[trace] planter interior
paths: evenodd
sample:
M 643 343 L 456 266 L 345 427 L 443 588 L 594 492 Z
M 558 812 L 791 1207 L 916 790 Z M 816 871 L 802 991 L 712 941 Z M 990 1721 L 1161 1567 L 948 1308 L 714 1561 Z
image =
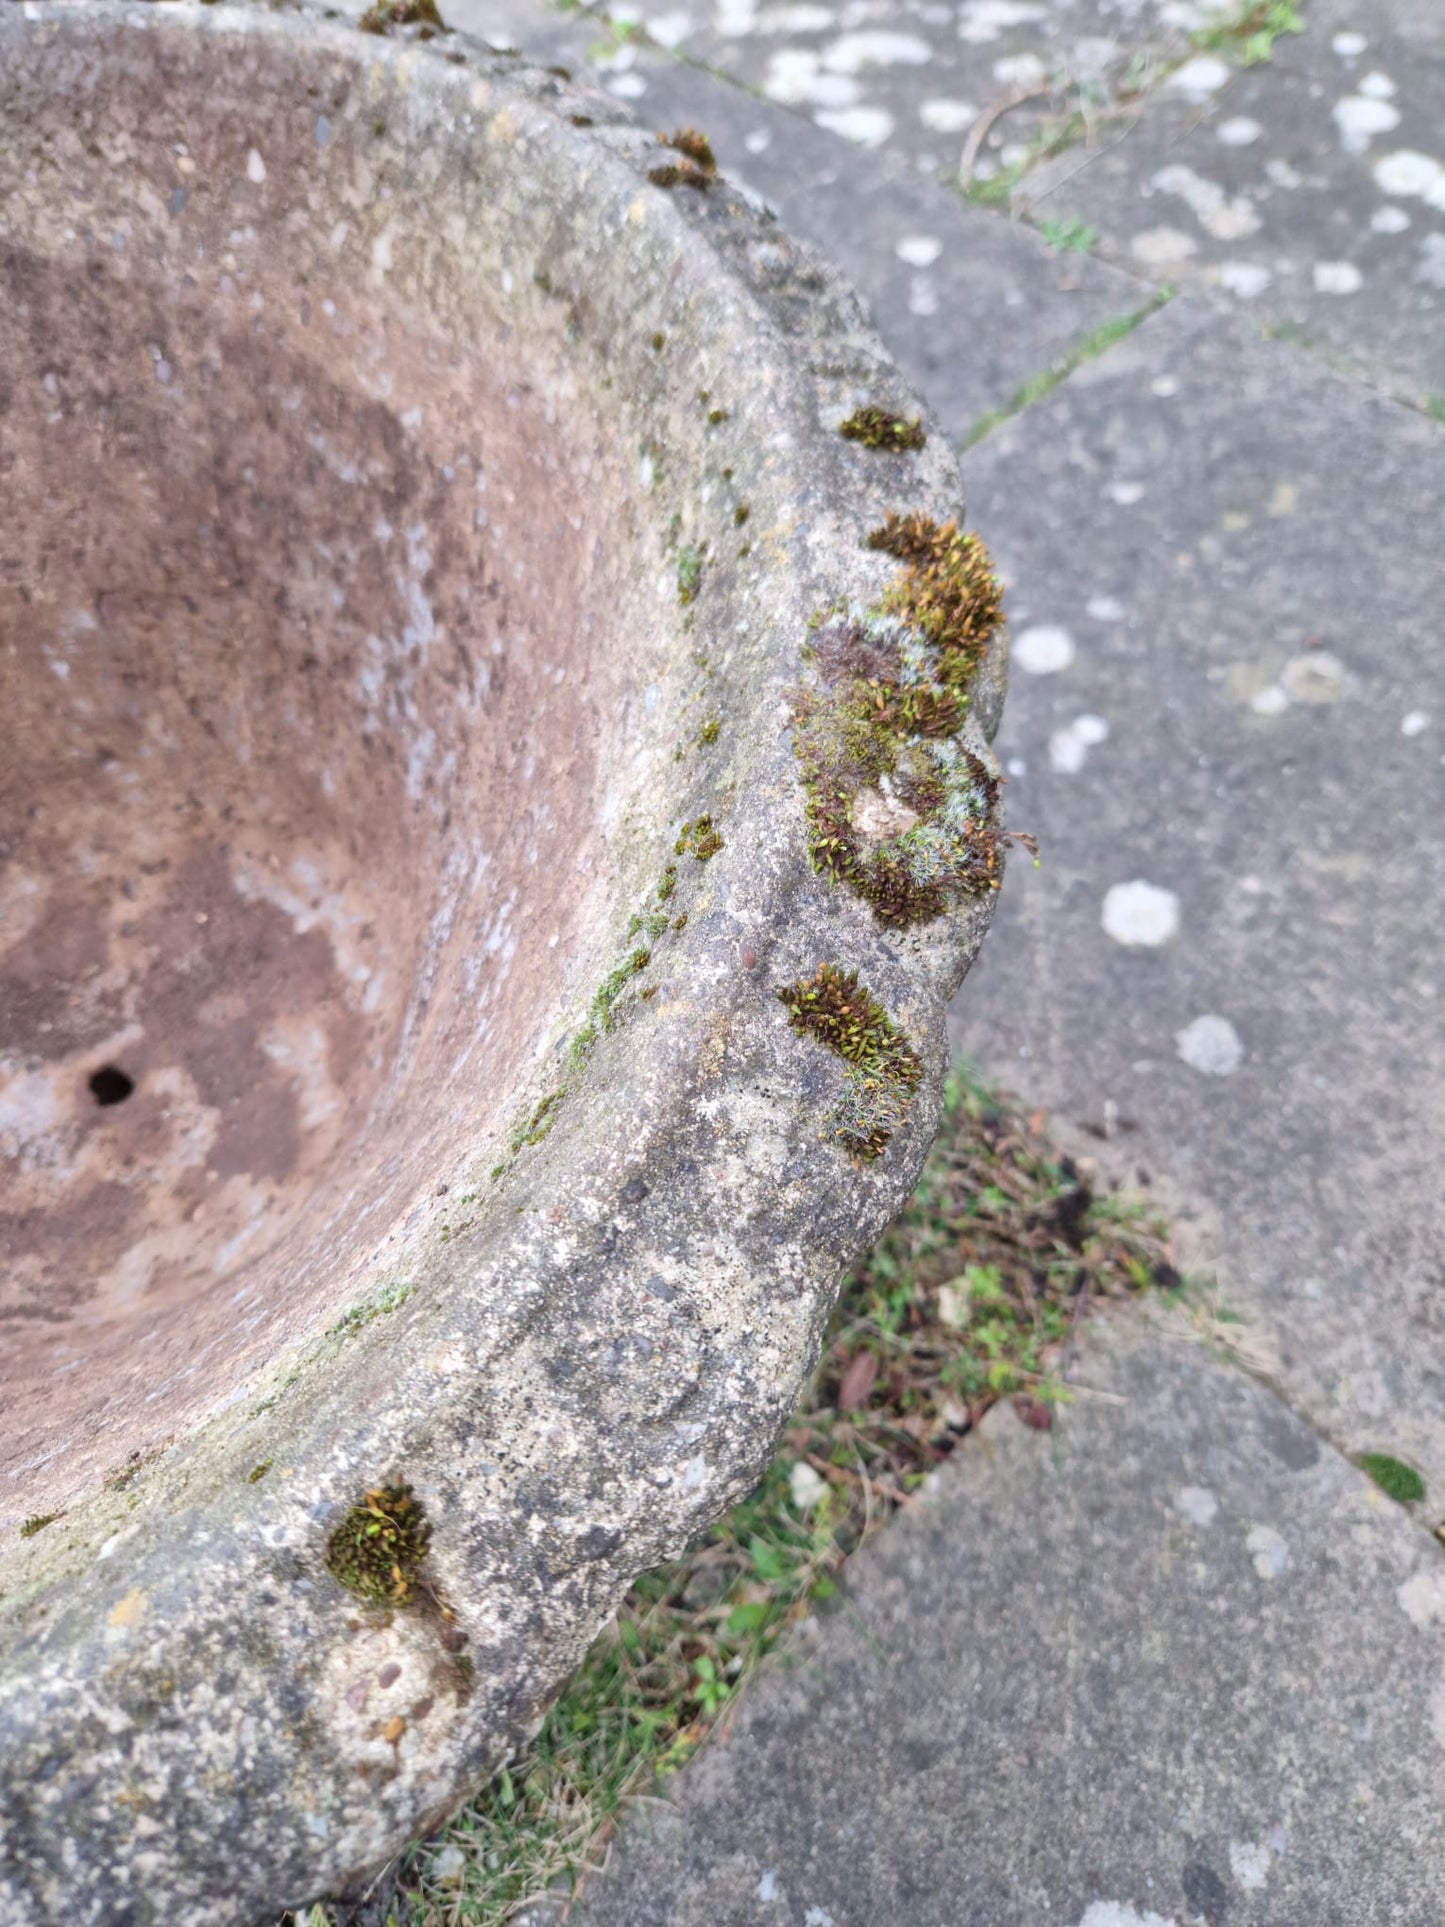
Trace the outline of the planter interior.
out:
M 347 1885 L 452 1806 L 528 1732 L 638 1569 L 675 1552 L 757 1479 L 811 1363 L 844 1266 L 907 1198 L 933 1132 L 945 1060 L 944 1010 L 989 922 L 992 886 L 894 926 L 816 861 L 795 739 L 819 611 L 875 622 L 900 565 L 866 542 L 889 513 L 958 514 L 959 479 L 945 446 L 870 448 L 837 433 L 859 403 L 918 414 L 851 296 L 720 180 L 692 181 L 613 105 L 459 41 L 381 40 L 290 10 L 42 4 L 0 15 L 0 668 L 9 747 L 0 769 L 0 1231 L 9 1405 L 4 1450 L 0 1920 L 241 1922 Z M 913 1069 L 864 1150 L 836 1126 L 850 1074 L 779 1001 L 819 971 L 858 972 Z M 416 1581 L 358 1593 L 335 1547 L 366 1493 L 406 1487 L 427 1520 Z M 984 657 L 950 754 L 993 808 L 986 752 L 1004 687 L 998 649 Z M 909 817 L 897 796 L 869 790 L 855 813 L 881 839 Z

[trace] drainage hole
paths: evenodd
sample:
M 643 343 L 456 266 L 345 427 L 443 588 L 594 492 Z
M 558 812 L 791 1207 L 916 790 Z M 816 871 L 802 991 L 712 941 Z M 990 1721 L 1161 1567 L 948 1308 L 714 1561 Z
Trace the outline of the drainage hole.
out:
M 103 1065 L 93 1072 L 88 1080 L 89 1088 L 96 1103 L 101 1106 L 111 1106 L 122 1102 L 134 1092 L 135 1084 L 133 1079 L 116 1065 Z

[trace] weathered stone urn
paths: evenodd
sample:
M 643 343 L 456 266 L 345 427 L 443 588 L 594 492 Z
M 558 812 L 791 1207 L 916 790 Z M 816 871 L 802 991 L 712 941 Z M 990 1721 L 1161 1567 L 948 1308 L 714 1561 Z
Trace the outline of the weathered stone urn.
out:
M 529 1731 L 636 1571 L 673 1553 L 756 1480 L 811 1364 L 843 1268 L 907 1197 L 931 1137 L 945 1063 L 943 1014 L 990 917 L 1001 842 L 986 746 L 1003 689 L 995 589 L 980 552 L 954 528 L 960 487 L 850 295 L 719 177 L 702 139 L 663 144 L 569 82 L 452 37 L 375 36 L 295 10 L 30 4 L 0 8 L 0 1219 L 6 1333 L 0 1715 L 0 1919 L 7 1923 L 246 1922 L 354 1881 L 459 1801 Z

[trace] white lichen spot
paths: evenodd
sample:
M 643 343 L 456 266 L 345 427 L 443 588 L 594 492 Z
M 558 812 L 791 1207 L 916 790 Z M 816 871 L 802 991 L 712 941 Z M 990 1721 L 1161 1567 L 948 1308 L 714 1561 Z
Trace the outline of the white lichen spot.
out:
M 1136 481 L 1121 480 L 1110 485 L 1107 492 L 1112 500 L 1121 507 L 1132 507 L 1142 500 L 1146 492 L 1143 484 Z
M 1008 759 L 1006 766 L 1006 774 L 1012 778 L 1023 778 L 1027 773 L 1027 761 L 1023 758 L 1015 756 Z
M 806 1460 L 798 1460 L 792 1466 L 789 1477 L 789 1489 L 793 1505 L 801 1512 L 810 1511 L 822 1501 L 828 1490 L 828 1484 Z
M 896 244 L 895 251 L 899 259 L 911 266 L 922 269 L 933 265 L 942 253 L 943 243 L 939 238 L 931 235 L 914 234 L 902 237 Z
M 1217 139 L 1226 146 L 1239 147 L 1251 145 L 1261 137 L 1263 129 L 1260 123 L 1247 116 L 1232 116 L 1219 124 L 1215 131 Z
M 1244 196 L 1230 198 L 1219 184 L 1206 178 L 1181 162 L 1157 170 L 1150 183 L 1156 191 L 1172 195 L 1184 201 L 1208 233 L 1222 241 L 1242 239 L 1257 232 L 1260 226 L 1259 216 Z
M 1393 131 L 1400 123 L 1400 113 L 1388 100 L 1358 94 L 1344 97 L 1335 104 L 1333 114 L 1345 152 L 1363 154 L 1377 135 Z
M 1033 89 L 1041 87 L 1047 78 L 1048 70 L 1043 60 L 1035 54 L 1026 52 L 1003 57 L 994 63 L 992 69 L 994 80 L 1001 85 L 1017 89 Z
M 627 100 L 640 99 L 647 91 L 648 84 L 646 79 L 640 72 L 628 71 L 615 74 L 607 78 L 604 84 L 609 92 L 619 99 Z
M 1290 1555 L 1286 1540 L 1273 1528 L 1261 1524 L 1250 1528 L 1245 1542 L 1256 1572 L 1262 1579 L 1272 1580 L 1282 1575 L 1290 1565 Z
M 253 147 L 248 152 L 246 167 L 247 178 L 254 184 L 259 185 L 265 182 L 266 176 L 266 169 L 264 161 L 258 150 Z
M 1373 71 L 1358 82 L 1358 94 L 1374 99 L 1386 100 L 1394 97 L 1398 91 L 1395 82 L 1383 73 L 1378 71 Z
M 1428 726 L 1430 720 L 1426 711 L 1416 709 L 1408 712 L 1401 721 L 1400 732 L 1403 736 L 1412 737 L 1420 735 Z
M 1078 1927 L 1179 1927 L 1175 1917 L 1164 1918 L 1151 1911 L 1140 1912 L 1127 1903 L 1099 1900 L 1091 1903 L 1078 1923 Z
M 757 128 L 744 135 L 744 147 L 749 154 L 756 156 L 765 152 L 771 143 L 772 134 L 769 128 Z
M 1187 1485 L 1175 1494 L 1175 1509 L 1194 1526 L 1203 1529 L 1210 1525 L 1218 1513 L 1219 1503 L 1216 1495 L 1211 1489 Z
M 1187 99 L 1201 103 L 1225 86 L 1230 80 L 1232 70 L 1226 62 L 1212 55 L 1201 55 L 1185 62 L 1168 77 L 1165 85 L 1184 94 Z
M 828 1911 L 820 1907 L 813 1906 L 806 1909 L 804 1915 L 804 1927 L 834 1927 L 833 1918 Z
M 1372 231 L 1380 234 L 1393 235 L 1406 231 L 1411 225 L 1410 216 L 1402 209 L 1391 204 L 1377 209 L 1371 218 L 1370 225 Z
M 871 68 L 928 64 L 932 58 L 932 50 L 926 41 L 915 35 L 885 30 L 867 30 L 844 35 L 822 51 L 822 65 L 830 72 L 855 75 Z
M 1433 1690 L 1431 1698 L 1431 1725 L 1434 1736 L 1443 1748 L 1445 1745 L 1445 1680 L 1441 1680 Z
M 1168 226 L 1160 226 L 1141 231 L 1130 239 L 1130 252 L 1135 260 L 1148 267 L 1161 267 L 1179 264 L 1192 258 L 1198 251 L 1198 243 L 1190 234 Z
M 1323 705 L 1337 703 L 1343 694 L 1347 671 L 1339 658 L 1324 650 L 1313 650 L 1292 657 L 1285 666 L 1279 679 L 1290 699 L 1297 703 Z
M 1346 30 L 1337 33 L 1332 37 L 1331 45 L 1333 52 L 1342 59 L 1354 59 L 1365 51 L 1368 45 L 1367 36 L 1357 31 Z
M 1242 1842 L 1230 1841 L 1228 1850 L 1231 1872 L 1237 1884 L 1243 1891 L 1259 1891 L 1264 1889 L 1267 1883 L 1271 1854 L 1269 1845 L 1265 1842 Z
M 1184 1063 L 1203 1074 L 1211 1076 L 1229 1076 L 1238 1068 L 1243 1059 L 1243 1046 L 1236 1030 L 1228 1019 L 1213 1013 L 1205 1013 L 1176 1033 L 1177 1053 Z
M 823 110 L 815 113 L 814 118 L 819 125 L 847 140 L 864 147 L 876 147 L 886 142 L 894 129 L 893 115 L 881 106 L 862 105 L 836 110 Z
M 1373 165 L 1372 173 L 1376 184 L 1386 193 L 1397 196 L 1432 199 L 1445 183 L 1445 166 L 1435 157 L 1413 149 L 1398 149 L 1384 156 Z
M 1106 934 L 1121 945 L 1132 948 L 1157 948 L 1171 940 L 1180 928 L 1180 901 L 1174 892 L 1141 879 L 1111 886 L 1104 899 L 1101 920 Z
M 1363 278 L 1359 270 L 1353 263 L 1346 261 L 1316 262 L 1313 269 L 1313 285 L 1317 293 L 1336 295 L 1349 295 L 1358 292 L 1363 284 Z
M 1435 1569 L 1418 1573 L 1398 1587 L 1396 1593 L 1397 1601 L 1413 1625 L 1422 1630 L 1439 1621 L 1445 1622 L 1445 1571 Z
M 757 13 L 756 0 L 719 0 L 714 23 L 719 34 L 732 38 L 741 38 L 753 32 L 757 23 Z
M 1005 28 L 1038 23 L 1046 17 L 1044 7 L 1022 0 L 967 0 L 962 9 L 958 32 L 961 39 L 970 44 L 985 44 L 998 39 Z
M 771 1903 L 777 1896 L 777 1888 L 776 1875 L 773 1870 L 765 1870 L 759 1880 L 756 1892 L 758 1900 L 765 1903 Z
M 1124 605 L 1118 598 L 1106 594 L 1090 598 L 1086 605 L 1087 614 L 1094 620 L 1105 623 L 1116 623 L 1124 620 L 1126 613 Z
M 1017 668 L 1030 675 L 1046 675 L 1060 672 L 1071 664 L 1076 652 L 1073 638 L 1067 630 L 1058 625 L 1042 624 L 1024 629 L 1013 641 L 1010 661 Z
M 1268 717 L 1281 714 L 1290 707 L 1290 698 L 1286 690 L 1277 683 L 1268 685 L 1258 691 L 1250 698 L 1249 707 L 1256 714 Z
M 1218 284 L 1237 298 L 1244 300 L 1254 300 L 1268 288 L 1272 280 L 1271 270 L 1260 264 L 1235 261 L 1220 263 L 1217 274 Z
M 934 97 L 925 100 L 919 105 L 918 116 L 921 124 L 930 131 L 948 134 L 964 132 L 977 118 L 980 110 L 974 104 L 952 97 Z
M 665 48 L 674 49 L 682 45 L 694 30 L 694 22 L 687 12 L 678 11 L 648 16 L 646 23 L 647 31 L 650 37 Z
M 1050 737 L 1049 754 L 1051 767 L 1058 773 L 1073 774 L 1083 769 L 1089 749 L 1107 740 L 1109 732 L 1107 721 L 1097 715 L 1085 714 L 1063 729 L 1054 732 Z

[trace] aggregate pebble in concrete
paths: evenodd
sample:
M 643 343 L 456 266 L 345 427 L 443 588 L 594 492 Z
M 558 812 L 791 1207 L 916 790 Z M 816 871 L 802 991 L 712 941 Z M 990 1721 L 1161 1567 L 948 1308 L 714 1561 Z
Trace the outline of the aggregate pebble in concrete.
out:
M 745 1693 L 737 1716 L 668 1790 L 668 1803 L 637 1807 L 606 1874 L 590 1883 L 570 1917 L 588 1927 L 1230 1927 L 1434 1927 L 1445 1914 L 1445 1580 L 1435 1543 L 1260 1387 L 1180 1333 L 1127 1317 L 1091 1337 L 1074 1376 L 1087 1391 L 1042 1435 L 999 1407 L 923 1498 L 849 1566 L 844 1598 L 823 1622 L 807 1625 Z

